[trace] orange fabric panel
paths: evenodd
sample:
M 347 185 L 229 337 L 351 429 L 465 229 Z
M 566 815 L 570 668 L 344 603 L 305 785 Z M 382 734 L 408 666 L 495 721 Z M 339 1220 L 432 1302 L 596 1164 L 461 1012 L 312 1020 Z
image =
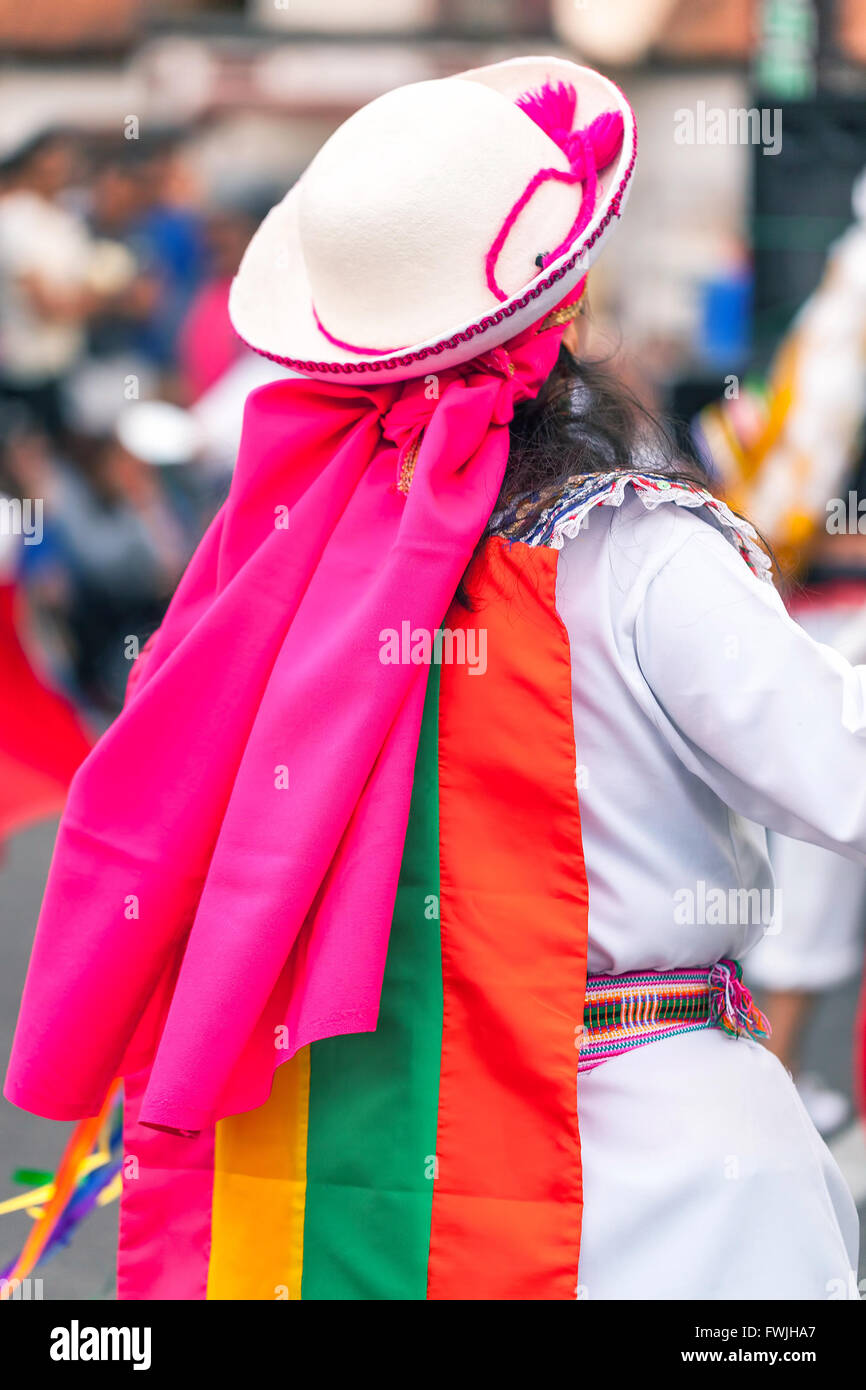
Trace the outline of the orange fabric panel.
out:
M 587 887 L 579 821 L 568 637 L 554 606 L 557 552 L 492 539 L 477 558 L 468 581 L 475 611 L 453 605 L 446 627 L 465 630 L 470 653 L 478 654 L 486 632 L 487 663 L 442 665 L 439 768 L 440 790 L 441 918 L 444 1001 L 439 1113 L 428 1285 L 429 1299 L 575 1299 L 582 1197 L 576 1101 L 577 1031 L 582 1023 L 587 954 Z

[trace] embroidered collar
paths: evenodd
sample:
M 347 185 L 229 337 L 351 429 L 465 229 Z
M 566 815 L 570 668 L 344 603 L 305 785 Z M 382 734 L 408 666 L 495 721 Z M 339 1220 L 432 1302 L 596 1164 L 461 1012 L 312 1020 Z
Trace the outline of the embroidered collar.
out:
M 630 487 L 648 511 L 668 502 L 693 509 L 703 509 L 706 516 L 737 549 L 756 576 L 772 583 L 772 561 L 762 546 L 753 526 L 733 513 L 730 508 L 707 489 L 666 477 L 662 474 L 621 472 L 576 477 L 559 497 L 544 509 L 530 530 L 516 538 L 528 545 L 561 549 L 565 541 L 577 536 L 591 510 L 597 506 L 621 506 Z M 527 504 L 537 499 L 537 494 L 524 496 L 493 516 L 490 525 L 492 533 L 506 537 L 512 535 Z

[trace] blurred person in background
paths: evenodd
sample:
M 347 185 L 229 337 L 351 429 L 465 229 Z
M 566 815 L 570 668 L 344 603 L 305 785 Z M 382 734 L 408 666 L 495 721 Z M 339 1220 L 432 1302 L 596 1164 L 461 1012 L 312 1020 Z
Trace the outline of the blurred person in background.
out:
M 8 434 L 3 457 L 3 475 L 13 495 L 42 498 L 44 509 L 42 544 L 24 549 L 21 577 L 39 616 L 43 644 L 58 673 L 86 706 L 111 716 L 119 709 L 136 646 L 156 627 L 203 525 L 198 513 L 196 492 L 168 474 L 184 472 L 195 456 L 199 431 L 187 413 L 167 403 L 145 402 L 129 405 L 121 414 L 109 437 L 77 435 L 75 454 L 61 453 L 32 421 Z
M 159 311 L 162 293 L 159 270 L 147 237 L 141 230 L 141 223 L 147 212 L 147 185 L 141 160 L 126 154 L 124 159 L 111 159 L 100 164 L 94 173 L 89 192 L 88 218 L 91 234 L 104 247 L 113 247 L 118 258 L 118 277 L 114 294 L 89 321 L 86 344 L 88 357 L 106 365 L 115 364 L 119 380 L 133 370 L 138 374 L 152 372 L 154 365 L 148 360 L 146 326 Z M 120 256 L 124 258 L 125 275 L 120 273 Z
M 775 354 L 767 384 L 746 386 L 741 394 L 703 409 L 696 423 L 697 442 L 733 504 L 755 520 L 777 555 L 783 572 L 789 612 L 810 635 L 854 662 L 866 662 L 866 524 L 856 504 L 866 491 L 866 179 L 862 174 L 852 193 L 854 222 L 830 249 L 821 282 L 800 309 Z M 802 1098 L 819 1131 L 830 1134 L 844 1123 L 851 1111 L 847 1098 L 815 1073 L 803 1072 L 801 1058 L 805 1029 L 819 996 L 863 975 L 863 934 L 866 927 L 866 869 L 823 848 L 771 832 L 768 840 L 781 902 L 777 920 L 748 958 L 749 978 L 761 988 L 774 1030 L 768 1045 L 795 1075 Z
M 133 232 L 147 267 L 157 286 L 155 302 L 143 325 L 141 347 L 152 364 L 164 374 L 163 388 L 168 387 L 176 367 L 178 339 L 181 326 L 205 274 L 208 258 L 204 201 L 201 189 L 178 141 L 166 137 L 149 150 L 142 151 L 137 174 L 141 189 L 141 211 L 134 224 Z
M 75 146 L 63 132 L 46 131 L 30 139 L 5 160 L 0 171 L 0 394 L 25 401 L 47 431 L 57 435 L 61 427 L 60 384 L 83 350 L 86 321 L 99 302 L 91 282 L 91 241 L 83 219 L 63 204 L 62 195 L 69 187 L 75 167 Z
M 203 282 L 194 295 L 185 316 L 178 342 L 178 364 L 181 381 L 189 400 L 195 400 L 211 388 L 246 350 L 232 327 L 228 310 L 229 291 L 245 248 L 260 217 L 245 203 L 225 203 L 209 211 L 206 224 L 207 268 Z
M 156 628 L 193 548 L 174 498 L 168 494 L 162 470 L 188 465 L 194 452 L 193 431 L 185 412 L 167 403 L 144 402 L 128 406 L 121 414 L 111 438 L 95 441 L 86 479 L 69 468 L 59 473 L 54 491 L 46 501 L 70 567 L 73 585 L 69 622 L 75 644 L 77 681 L 88 699 L 110 714 L 120 708 L 131 662 L 141 642 Z M 139 411 L 145 414 L 140 428 L 137 417 Z
M 254 388 L 287 374 L 286 369 L 255 354 L 242 342 L 231 324 L 228 305 L 230 287 L 247 243 L 270 203 L 251 193 L 239 193 L 211 204 L 206 221 L 208 256 L 202 284 L 194 296 L 181 327 L 178 342 L 178 385 L 181 399 L 189 401 L 202 433 L 202 449 L 198 479 L 207 484 L 201 498 L 206 512 L 208 496 L 213 510 L 223 499 L 237 454 L 245 400 Z
M 138 155 L 125 153 L 125 158 L 98 159 L 85 190 L 84 204 L 92 243 L 91 278 L 100 288 L 100 297 L 87 321 L 81 351 L 65 376 L 61 391 L 64 420 L 67 430 L 67 441 L 74 453 L 78 434 L 88 437 L 110 434 L 120 406 L 126 401 L 152 397 L 159 392 L 161 363 L 154 363 L 149 347 L 150 323 L 159 310 L 161 287 L 146 240 L 137 229 L 145 209 L 146 189 Z

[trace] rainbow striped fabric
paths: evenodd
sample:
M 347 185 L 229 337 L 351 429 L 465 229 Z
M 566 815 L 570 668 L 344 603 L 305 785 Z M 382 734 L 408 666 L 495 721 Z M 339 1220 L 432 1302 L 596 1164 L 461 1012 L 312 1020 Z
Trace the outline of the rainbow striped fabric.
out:
M 271 1099 L 259 1109 L 220 1121 L 213 1132 L 186 1139 L 139 1126 L 134 1117 L 145 1077 L 128 1077 L 124 1177 L 120 1230 L 119 1293 L 121 1298 L 294 1299 L 574 1299 L 582 1208 L 580 1152 L 575 1108 L 576 1040 L 583 1015 L 587 933 L 587 889 L 578 810 L 568 637 L 555 611 L 556 551 L 492 538 L 468 577 L 475 608 L 452 607 L 446 626 L 485 629 L 488 669 L 479 677 L 466 664 L 431 666 L 410 816 L 377 1031 L 317 1042 L 277 1068 Z

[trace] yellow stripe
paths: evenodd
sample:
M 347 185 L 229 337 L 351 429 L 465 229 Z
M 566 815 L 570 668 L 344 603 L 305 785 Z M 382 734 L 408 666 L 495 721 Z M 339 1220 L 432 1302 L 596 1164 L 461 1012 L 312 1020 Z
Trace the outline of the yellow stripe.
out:
M 276 1070 L 271 1098 L 261 1108 L 220 1121 L 216 1128 L 211 1250 L 207 1294 L 208 1300 L 299 1300 L 301 1293 L 310 1077 L 309 1047 Z

